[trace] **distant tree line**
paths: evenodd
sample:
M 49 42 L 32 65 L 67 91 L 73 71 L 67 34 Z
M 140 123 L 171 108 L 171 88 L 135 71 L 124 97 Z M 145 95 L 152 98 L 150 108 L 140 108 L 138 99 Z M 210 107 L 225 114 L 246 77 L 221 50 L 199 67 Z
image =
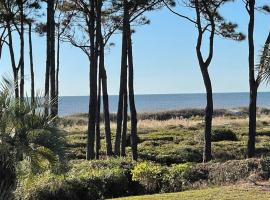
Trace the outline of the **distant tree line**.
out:
M 197 32 L 196 53 L 206 92 L 207 104 L 205 110 L 204 146 L 203 159 L 206 162 L 212 159 L 211 144 L 212 121 L 214 107 L 211 78 L 209 74 L 209 69 L 215 52 L 214 45 L 216 36 L 239 41 L 245 40 L 246 36 L 236 30 L 237 24 L 227 21 L 220 13 L 220 9 L 226 4 L 235 0 L 183 0 L 181 4 L 173 0 L 1 0 L 0 5 L 0 57 L 1 59 L 3 47 L 8 49 L 13 75 L 15 97 L 19 103 L 25 100 L 25 44 L 28 40 L 31 81 L 31 103 L 35 105 L 35 69 L 32 33 L 36 33 L 42 36 L 46 36 L 46 61 L 44 91 L 44 99 L 47 105 L 44 111 L 47 116 L 58 117 L 58 108 L 60 60 L 61 43 L 67 42 L 79 49 L 85 54 L 89 62 L 89 95 L 90 93 L 87 138 L 87 150 L 86 159 L 99 159 L 100 155 L 101 141 L 100 117 L 102 107 L 104 117 L 106 150 L 107 156 L 126 156 L 126 139 L 130 138 L 132 156 L 135 161 L 138 157 L 137 114 L 135 101 L 134 82 L 133 41 L 134 27 L 149 24 L 149 20 L 145 17 L 145 13 L 163 8 L 169 9 L 174 14 L 194 25 Z M 249 17 L 248 32 L 247 30 L 248 49 L 250 97 L 249 112 L 249 127 L 247 151 L 248 157 L 253 157 L 255 153 L 257 94 L 258 87 L 262 81 L 269 79 L 269 55 L 270 33 L 267 38 L 261 54 L 261 60 L 257 67 L 255 60 L 254 35 L 255 23 L 255 12 L 270 13 L 270 8 L 266 5 L 260 5 L 254 0 L 243 0 L 243 8 Z M 111 46 L 110 39 L 115 33 L 121 33 L 122 37 L 121 65 L 119 94 L 117 116 L 117 125 L 114 146 L 112 142 L 108 93 L 107 86 L 107 73 L 105 65 L 105 50 Z M 182 7 L 187 7 L 194 11 L 194 15 L 188 16 L 182 13 Z M 202 49 L 205 42 L 206 42 L 208 49 L 205 57 Z M 128 137 L 128 113 L 130 113 L 130 137 Z M 19 46 L 19 53 L 16 53 L 15 47 Z

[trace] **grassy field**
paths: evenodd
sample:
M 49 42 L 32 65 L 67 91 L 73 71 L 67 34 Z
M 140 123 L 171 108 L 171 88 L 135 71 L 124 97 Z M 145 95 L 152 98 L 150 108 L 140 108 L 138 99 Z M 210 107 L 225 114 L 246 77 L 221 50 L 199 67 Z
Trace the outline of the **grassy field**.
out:
M 138 123 L 138 132 L 140 140 L 138 147 L 139 151 L 139 157 L 144 160 L 149 160 L 168 165 L 174 163 L 197 162 L 202 162 L 203 138 L 203 129 L 204 125 L 202 116 L 198 115 L 185 118 L 175 114 L 176 117 L 168 119 L 168 115 L 155 117 L 151 115 L 144 116 Z M 246 156 L 246 152 L 248 128 L 248 117 L 244 114 L 240 116 L 236 115 L 216 115 L 213 120 L 213 124 L 214 136 L 217 136 L 213 144 L 213 158 L 218 161 L 223 161 L 235 159 L 244 159 Z M 69 157 L 72 159 L 85 158 L 86 140 L 86 133 L 87 127 L 85 123 L 87 117 L 83 115 L 77 115 L 65 118 L 68 121 L 63 128 L 67 133 Z M 268 155 L 270 151 L 270 116 L 266 114 L 262 113 L 258 115 L 257 134 L 258 135 L 256 143 L 258 158 L 262 155 Z M 105 154 L 105 149 L 104 130 L 102 126 L 102 153 Z M 115 135 L 116 124 L 112 122 L 112 128 L 113 140 Z M 156 120 L 156 118 L 164 118 L 167 120 Z M 225 137 L 220 137 L 221 134 Z M 234 135 L 233 138 L 229 136 Z
M 261 200 L 266 200 L 270 199 L 270 191 L 266 189 L 252 187 L 242 186 L 225 186 L 223 187 L 209 188 L 205 189 L 193 190 L 176 193 L 172 193 L 152 195 L 138 196 L 122 198 L 118 198 L 117 200 L 180 200 L 178 199 L 185 200 L 256 200 L 254 199 Z

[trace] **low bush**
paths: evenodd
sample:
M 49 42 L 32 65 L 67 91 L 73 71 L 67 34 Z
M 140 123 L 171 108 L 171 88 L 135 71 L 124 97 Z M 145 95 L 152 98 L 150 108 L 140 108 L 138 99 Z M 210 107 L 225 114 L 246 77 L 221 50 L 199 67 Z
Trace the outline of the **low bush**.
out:
M 125 195 L 129 194 L 130 177 L 129 179 L 130 169 L 132 166 L 132 162 L 127 162 L 122 159 L 107 159 L 109 160 L 91 161 L 78 160 L 70 162 L 69 166 L 70 170 L 65 175 L 60 175 L 58 176 L 51 173 L 45 173 L 32 177 L 21 177 L 20 183 L 21 187 L 18 187 L 17 194 L 24 194 L 24 196 L 19 198 L 23 199 L 36 200 L 55 199 L 90 200 L 119 197 Z
M 141 147 L 142 151 L 139 155 L 140 159 L 147 160 L 155 162 L 166 165 L 170 165 L 175 164 L 190 162 L 194 162 L 198 163 L 202 162 L 202 152 L 199 147 L 198 149 L 187 147 L 182 147 L 173 149 L 169 149 L 170 146 L 166 148 L 162 149 L 164 151 L 158 152 L 146 151 L 147 148 L 142 148 L 142 145 Z M 144 147 L 146 147 L 150 145 L 155 146 L 155 142 L 144 142 Z
M 236 160 L 228 161 L 224 163 L 217 163 L 211 164 L 207 166 L 209 171 L 209 182 L 215 184 L 230 183 L 234 183 L 241 180 L 246 180 L 252 172 L 258 171 L 259 167 L 259 161 L 255 159 L 250 159 L 248 160 Z
M 63 127 L 67 127 L 70 126 L 70 127 L 74 125 L 75 123 L 73 120 L 64 118 L 61 118 L 61 120 L 60 118 L 58 122 L 60 126 L 61 124 Z
M 188 147 L 177 151 L 176 153 L 182 158 L 182 163 L 190 162 L 194 162 L 198 163 L 202 162 L 202 151 L 200 151 L 200 148 L 188 148 Z
M 162 177 L 164 172 L 164 168 L 161 165 L 155 164 L 151 162 L 141 162 L 143 163 L 138 163 L 131 172 L 132 174 L 132 180 L 135 181 L 139 182 L 144 188 L 146 193 L 153 193 L 158 192 L 161 190 L 162 184 Z
M 192 166 L 191 164 L 187 163 L 183 164 L 175 164 L 170 167 L 169 166 L 167 170 L 163 177 L 163 182 L 162 191 L 165 192 L 175 192 L 182 191 L 182 187 L 184 180 L 184 175 Z
M 0 199 L 13 199 L 13 195 L 12 193 L 15 188 L 16 184 L 16 178 L 15 159 L 14 154 L 9 146 L 10 145 L 8 145 L 1 143 L 1 138 L 0 141 Z
M 191 162 L 198 163 L 202 162 L 202 154 L 199 147 L 198 149 L 195 148 L 185 147 L 183 148 L 175 149 L 175 151 L 171 152 L 170 152 L 166 155 L 160 155 L 156 156 L 156 158 L 157 162 L 169 165 L 174 164 L 184 163 Z
M 92 161 L 78 160 L 70 161 L 69 166 L 70 170 L 64 175 L 54 175 L 51 173 L 44 173 L 27 179 L 21 176 L 19 184 L 16 192 L 20 199 L 40 200 L 51 199 L 84 200 L 89 199 L 93 200 L 97 199 L 112 198 L 130 195 L 147 194 L 163 192 L 175 192 L 196 187 L 207 184 L 218 185 L 232 183 L 239 181 L 248 180 L 253 173 L 267 180 L 270 176 L 270 158 L 239 160 L 234 160 L 221 163 L 192 164 L 188 163 L 182 164 L 174 164 L 170 166 L 165 166 L 147 161 L 135 163 L 129 159 L 119 158 L 118 159 L 98 160 Z
M 261 172 L 260 170 L 260 175 L 263 177 L 261 178 L 268 179 L 270 178 L 270 159 L 269 157 L 265 157 L 261 159 L 260 164 L 260 168 Z
M 218 149 L 216 149 L 213 153 L 212 155 L 215 160 L 220 161 L 224 161 L 237 159 L 237 156 L 240 156 L 238 155 L 236 155 L 235 152 L 229 151 L 226 152 L 222 150 Z M 241 155 L 243 154 L 239 154 Z
M 195 166 L 191 168 L 187 169 L 183 175 L 184 183 L 186 185 L 191 185 L 196 182 L 200 181 L 204 181 L 208 179 L 209 173 L 208 169 L 203 167 L 200 167 L 200 164 L 199 166 Z
M 85 180 L 88 182 L 92 182 L 93 178 L 100 181 L 101 185 L 99 188 L 101 195 L 107 198 L 122 196 L 127 194 L 129 190 L 129 182 L 128 175 L 132 167 L 132 161 L 129 159 L 125 161 L 124 159 L 108 159 L 108 160 L 84 161 L 75 161 L 71 163 L 71 169 L 68 174 L 68 179 L 72 180 L 75 179 L 80 179 Z
M 235 133 L 232 130 L 228 129 L 217 129 L 212 131 L 212 141 L 216 142 L 221 141 L 237 141 L 237 137 Z

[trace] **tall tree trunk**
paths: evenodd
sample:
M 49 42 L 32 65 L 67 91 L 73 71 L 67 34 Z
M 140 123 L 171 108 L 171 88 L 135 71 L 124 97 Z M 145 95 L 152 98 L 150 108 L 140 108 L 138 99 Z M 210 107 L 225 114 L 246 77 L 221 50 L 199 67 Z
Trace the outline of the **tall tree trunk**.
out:
M 51 33 L 50 29 L 51 25 L 51 12 L 52 6 L 51 1 L 48 1 L 47 4 L 47 21 L 46 34 L 47 32 L 46 39 L 46 62 L 45 79 L 45 101 L 46 105 L 44 111 L 44 113 L 47 117 L 49 114 L 49 110 L 50 88 L 50 78 L 51 60 L 51 48 L 52 50 L 51 43 Z
M 210 161 L 212 159 L 211 150 L 211 139 L 212 125 L 213 107 L 213 100 L 212 87 L 210 77 L 208 71 L 205 66 L 203 66 L 201 72 L 202 70 L 202 73 L 206 90 L 207 104 L 205 111 L 205 125 L 204 144 L 203 161 L 206 162 Z
M 7 37 L 5 36 L 6 30 L 6 28 L 4 28 L 0 36 L 0 61 L 2 57 L 2 51 L 3 53 L 2 49 L 3 51 L 3 47 L 5 43 L 4 37 Z
M 126 156 L 126 146 L 127 130 L 127 126 L 128 116 L 127 112 L 128 108 L 128 100 L 127 91 L 127 87 L 126 85 L 123 97 L 123 122 L 122 127 L 121 144 L 121 156 Z
M 104 122 L 105 128 L 105 132 L 106 148 L 107 156 L 111 156 L 113 153 L 112 149 L 111 134 L 110 121 L 109 102 L 107 87 L 107 74 L 105 69 L 104 58 L 105 60 L 104 51 L 104 44 L 102 32 L 101 27 L 101 18 L 102 0 L 98 0 L 97 15 L 97 21 L 99 25 L 97 27 L 97 38 L 99 45 L 99 70 L 101 78 L 102 93 L 103 103 Z
M 111 135 L 110 121 L 109 104 L 109 100 L 107 90 L 107 77 L 105 69 L 105 67 L 102 73 L 102 89 L 103 105 L 104 119 L 105 131 L 106 147 L 107 155 L 110 156 L 113 154 L 112 148 Z
M 131 126 L 131 142 L 132 156 L 133 160 L 137 160 L 138 156 L 137 144 L 138 140 L 137 131 L 137 114 L 135 102 L 134 91 L 134 71 L 133 60 L 132 41 L 132 36 L 130 28 L 130 24 L 128 24 L 128 68 L 128 73 L 129 81 L 128 79 L 129 97 L 130 108 Z
M 99 78 L 98 83 L 99 81 L 98 88 L 98 92 L 97 107 L 96 124 L 96 159 L 99 159 L 101 145 L 100 126 L 100 117 L 101 101 L 101 76 L 99 72 Z
M 44 92 L 45 97 L 44 95 L 45 102 L 46 106 L 45 104 L 44 112 L 45 116 L 48 116 L 49 114 L 49 96 L 50 76 L 49 71 L 50 73 L 50 67 L 48 57 L 46 63 L 45 79 L 45 92 L 44 90 L 45 94 Z M 48 49 L 47 51 L 48 54 Z M 46 47 L 48 48 L 48 46 Z
M 9 44 L 9 48 L 11 63 L 13 72 L 13 76 L 15 89 L 14 88 L 15 95 L 15 97 L 18 101 L 19 97 L 19 89 L 18 80 L 19 82 L 18 77 L 18 69 L 16 65 L 15 58 L 13 43 L 13 39 L 11 29 L 11 27 L 9 23 L 7 23 L 8 36 Z
M 206 91 L 206 96 L 207 104 L 205 110 L 205 120 L 204 141 L 203 162 L 207 162 L 211 160 L 212 159 L 211 144 L 212 119 L 213 115 L 213 100 L 212 87 L 208 69 L 213 58 L 214 46 L 215 26 L 214 17 L 209 11 L 207 8 L 208 5 L 203 1 L 203 5 L 206 9 L 206 12 L 209 18 L 210 23 L 209 50 L 209 54 L 205 62 L 201 51 L 203 38 L 204 29 L 202 28 L 201 19 L 201 15 L 200 4 L 198 0 L 195 0 L 196 18 L 197 27 L 198 31 L 198 35 L 196 48 L 196 52 L 200 68 L 203 78 Z
M 103 105 L 104 119 L 105 131 L 106 147 L 107 155 L 110 156 L 113 154 L 112 147 L 111 137 L 110 118 L 109 105 L 109 101 L 107 89 L 107 74 L 105 69 L 104 60 L 104 47 L 102 35 L 99 36 L 101 36 L 100 41 L 100 56 L 99 65 L 101 76 L 102 95 L 103 99 Z M 100 29 L 100 33 L 101 35 L 101 31 Z
M 120 82 L 119 97 L 118 103 L 117 120 L 117 127 L 116 131 L 115 146 L 114 153 L 117 157 L 118 156 L 120 155 L 121 135 L 122 128 L 123 114 L 123 98 L 125 89 L 125 85 L 127 84 L 126 78 L 127 80 L 127 34 L 128 14 L 127 0 L 124 0 L 124 14 L 122 34 L 122 49 L 121 68 Z
M 56 87 L 55 102 L 55 109 L 56 115 L 58 115 L 59 109 L 59 79 L 60 63 L 60 26 L 58 26 L 57 44 L 57 60 L 56 75 Z
M 52 1 L 48 1 L 49 12 L 48 12 L 50 23 L 50 27 L 49 25 L 48 30 L 50 33 L 50 56 L 50 102 L 52 103 L 51 108 L 51 116 L 54 117 L 57 115 L 55 103 L 56 94 L 56 90 L 55 83 L 56 85 L 55 76 L 55 16 L 54 18 L 55 12 L 55 7 L 54 9 L 55 4 L 55 0 L 50 0 Z
M 23 4 L 22 0 L 19 4 L 20 16 L 20 65 L 19 63 L 20 71 L 20 98 L 22 102 L 24 99 L 24 13 Z
M 258 87 L 255 79 L 254 66 L 254 37 L 254 30 L 255 10 L 255 0 L 249 0 L 249 17 L 248 34 L 249 54 L 249 77 L 250 93 L 249 114 L 249 129 L 248 146 L 247 153 L 248 157 L 253 157 L 255 154 L 255 148 L 256 128 L 256 120 L 257 100 L 257 89 Z
M 31 82 L 31 104 L 34 105 L 35 103 L 35 88 L 34 71 L 33 56 L 32 39 L 32 25 L 30 21 L 29 26 L 29 50 L 30 66 Z
M 91 9 L 90 23 L 88 26 L 89 35 L 90 39 L 90 47 L 91 45 L 90 54 L 90 71 L 89 75 L 90 81 L 90 96 L 89 107 L 88 128 L 87 149 L 87 157 L 86 155 L 87 160 L 94 159 L 95 157 L 94 145 L 95 137 L 96 118 L 97 100 L 97 57 L 96 53 L 95 32 L 95 26 L 96 22 L 95 15 L 95 1 L 90 1 Z

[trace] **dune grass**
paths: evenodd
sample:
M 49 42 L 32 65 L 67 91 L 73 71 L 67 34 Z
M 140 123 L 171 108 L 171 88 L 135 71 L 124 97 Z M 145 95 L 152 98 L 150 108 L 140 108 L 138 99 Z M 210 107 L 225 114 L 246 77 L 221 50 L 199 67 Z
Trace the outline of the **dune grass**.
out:
M 138 133 L 140 140 L 138 147 L 139 151 L 139 157 L 142 159 L 155 161 L 163 164 L 167 164 L 187 162 L 201 162 L 203 147 L 203 118 L 200 116 L 195 116 L 188 118 L 172 118 L 164 121 L 152 119 L 139 120 L 138 125 Z M 235 134 L 236 139 L 232 140 L 220 139 L 221 140 L 216 139 L 213 143 L 213 156 L 215 160 L 224 161 L 234 159 L 244 159 L 246 156 L 246 149 L 248 136 L 248 118 L 243 116 L 227 116 L 216 116 L 213 120 L 213 130 L 217 133 L 226 131 L 230 134 Z M 71 159 L 80 158 L 85 158 L 86 140 L 86 136 L 87 126 L 80 121 L 85 121 L 86 118 L 73 116 L 72 118 L 70 117 L 66 118 L 74 121 L 69 125 L 65 125 L 64 129 L 67 133 L 68 147 L 69 155 Z M 257 149 L 257 156 L 266 155 L 270 153 L 270 117 L 265 114 L 258 114 L 257 133 L 257 141 L 256 145 Z M 101 127 L 101 140 L 102 138 L 101 153 L 105 156 L 105 147 L 104 124 Z M 112 141 L 114 139 L 116 124 L 112 121 Z M 128 146 L 127 151 L 130 151 Z M 227 133 L 225 132 L 225 138 Z
M 203 189 L 186 191 L 177 193 L 173 193 L 159 194 L 154 195 L 136 196 L 123 198 L 119 198 L 116 200 L 180 200 L 178 199 L 185 200 L 256 200 L 254 199 L 266 200 L 270 199 L 270 191 L 263 190 L 258 188 L 245 187 L 241 186 L 222 186 L 224 187 L 219 187 Z

